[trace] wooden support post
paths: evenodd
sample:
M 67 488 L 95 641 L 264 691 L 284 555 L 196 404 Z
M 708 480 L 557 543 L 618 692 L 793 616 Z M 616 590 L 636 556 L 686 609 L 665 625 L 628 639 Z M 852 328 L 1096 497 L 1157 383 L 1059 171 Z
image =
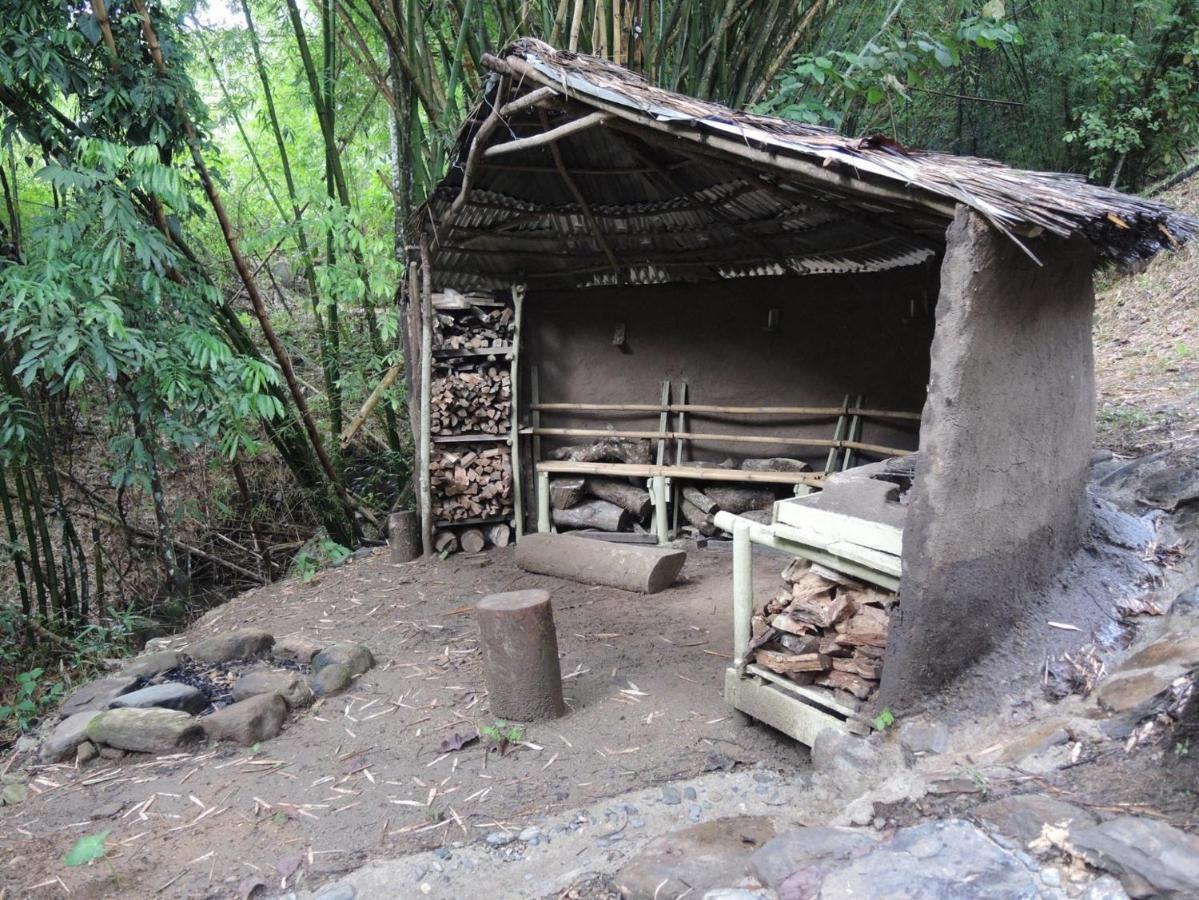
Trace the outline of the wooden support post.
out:
M 537 532 L 542 533 L 548 533 L 551 529 L 549 474 L 545 472 L 537 472 Z
M 434 551 L 432 539 L 431 478 L 430 470 L 431 452 L 431 389 L 432 367 L 432 277 L 430 256 L 426 239 L 422 237 L 420 243 L 422 294 L 420 299 L 421 333 L 420 428 L 419 464 L 421 539 L 423 553 L 430 556 Z
M 533 430 L 533 436 L 531 442 L 534 468 L 542 460 L 541 449 L 541 440 L 537 432 L 540 428 L 541 424 L 539 381 L 539 368 L 533 364 L 530 368 L 530 389 L 531 409 L 530 424 Z
M 834 442 L 829 451 L 824 471 L 826 475 L 836 471 L 840 442 L 844 440 L 850 397 L 846 394 L 839 414 L 834 433 Z
M 511 290 L 513 305 L 513 318 L 512 353 L 510 373 L 510 381 L 512 401 L 510 419 L 511 467 L 512 470 L 515 526 L 515 534 L 517 542 L 524 534 L 524 515 L 520 445 L 520 387 L 519 374 L 523 301 L 526 290 L 525 285 L 512 285 Z
M 542 590 L 524 590 L 491 595 L 479 601 L 475 609 L 480 632 L 491 716 L 520 721 L 533 721 L 560 717 L 565 714 L 556 637 L 549 592 Z
M 679 408 L 677 415 L 677 432 L 682 433 L 686 431 L 686 412 L 685 408 L 688 401 L 688 387 L 685 381 L 680 384 Z M 679 532 L 679 522 L 681 499 L 679 492 L 678 482 L 674 481 L 675 487 L 673 495 L 671 533 L 677 536 Z M 681 437 L 676 439 L 675 454 L 675 465 L 680 467 L 683 463 L 684 450 L 683 446 L 684 441 Z
M 658 475 L 651 478 L 650 485 L 654 506 L 654 516 L 655 530 L 660 544 L 665 544 L 669 539 L 669 531 L 667 511 L 667 499 L 668 493 L 667 486 L 668 478 Z
M 847 436 L 847 440 L 851 442 L 856 442 L 859 440 L 862 426 L 862 419 L 861 415 L 855 412 L 852 416 L 849 423 Z M 842 467 L 842 471 L 848 470 L 852 465 L 853 457 L 855 452 L 853 447 L 847 447 L 844 452 Z M 858 395 L 855 404 L 855 409 L 861 409 L 864 399 L 864 395 Z
M 747 664 L 746 659 L 752 632 L 753 599 L 752 548 L 749 523 L 741 519 L 733 524 L 733 559 L 734 667 L 739 675 L 743 675 Z

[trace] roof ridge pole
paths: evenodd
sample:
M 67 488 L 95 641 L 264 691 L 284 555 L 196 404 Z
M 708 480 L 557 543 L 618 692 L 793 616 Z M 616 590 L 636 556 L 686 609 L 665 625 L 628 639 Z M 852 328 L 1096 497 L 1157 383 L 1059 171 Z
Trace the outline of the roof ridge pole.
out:
M 611 265 L 618 284 L 625 281 L 618 261 L 611 246 L 605 237 L 585 198 L 565 165 L 557 141 L 548 144 L 552 157 L 562 179 L 574 197 L 596 241 L 600 246 Z M 543 127 L 548 128 L 548 118 L 543 109 L 539 109 L 538 114 Z

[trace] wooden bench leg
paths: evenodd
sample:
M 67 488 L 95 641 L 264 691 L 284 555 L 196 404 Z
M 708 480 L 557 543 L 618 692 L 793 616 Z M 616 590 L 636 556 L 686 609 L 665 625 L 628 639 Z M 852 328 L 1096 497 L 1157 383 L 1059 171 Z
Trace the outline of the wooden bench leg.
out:
M 537 477 L 537 529 L 539 533 L 549 533 L 551 529 L 550 496 L 549 489 L 549 474 L 545 472 L 538 472 Z
M 749 523 L 739 519 L 733 526 L 733 544 L 732 555 L 733 569 L 734 661 L 733 665 L 739 676 L 744 675 L 747 662 L 746 658 L 752 634 L 753 598 L 752 551 Z
M 659 544 L 665 544 L 669 539 L 669 528 L 667 510 L 667 479 L 663 476 L 655 476 L 650 480 L 650 485 L 654 508 L 654 516 L 655 528 Z

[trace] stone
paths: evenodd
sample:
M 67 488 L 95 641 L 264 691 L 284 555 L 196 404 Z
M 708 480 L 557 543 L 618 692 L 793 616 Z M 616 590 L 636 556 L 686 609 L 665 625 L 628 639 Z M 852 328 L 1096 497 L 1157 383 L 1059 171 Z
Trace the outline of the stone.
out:
M 773 826 L 766 817 L 741 816 L 717 819 L 656 837 L 615 875 L 614 879 L 625 900 L 650 900 L 678 896 L 691 889 L 689 896 L 702 896 L 705 891 L 729 887 L 741 879 L 745 864 L 751 854 L 774 835 Z
M 1188 834 L 1162 821 L 1128 816 L 1123 816 L 1092 826 L 1071 830 L 1069 837 L 1073 847 L 1089 864 L 1116 875 L 1131 897 L 1189 898 L 1199 896 L 1199 837 Z
M 1035 724 L 1004 745 L 996 760 L 1003 764 L 1014 765 L 1028 757 L 1042 752 L 1052 747 L 1067 743 L 1071 738 L 1071 734 L 1061 721 L 1049 721 Z
M 226 662 L 231 660 L 254 657 L 270 649 L 274 643 L 274 638 L 270 633 L 260 629 L 246 628 L 200 640 L 186 649 L 187 654 L 196 661 L 207 664 Z
M 1061 884 L 1061 874 L 1057 869 L 1048 866 L 1041 869 L 1038 876 L 1043 884 L 1052 888 L 1058 888 Z
M 1199 499 L 1199 471 L 1190 466 L 1173 466 L 1145 475 L 1137 493 L 1137 499 L 1144 504 L 1171 512 L 1181 506 Z
M 283 698 L 276 693 L 258 695 L 232 704 L 201 719 L 204 734 L 211 740 L 229 740 L 248 746 L 274 737 L 279 734 L 287 715 L 288 707 Z
M 322 650 L 312 657 L 311 665 L 315 674 L 327 666 L 335 664 L 345 666 L 353 676 L 364 673 L 375 665 L 375 661 L 369 649 L 361 644 L 347 641 L 337 643 Z
M 121 750 L 152 753 L 169 752 L 202 736 L 203 731 L 195 718 L 184 711 L 155 708 L 124 708 L 107 710 L 90 721 L 86 730 L 88 738 L 94 742 Z
M 1148 669 L 1137 670 L 1116 674 L 1102 682 L 1097 691 L 1097 699 L 1100 705 L 1111 712 L 1120 713 L 1131 711 L 1150 703 L 1157 695 L 1168 689 L 1175 678 L 1180 674 L 1176 666 L 1169 665 Z
M 876 844 L 875 839 L 869 835 L 851 830 L 820 826 L 798 828 L 779 834 L 753 853 L 748 862 L 748 871 L 761 883 L 776 890 L 796 872 L 813 867 L 822 870 L 830 868 L 837 863 L 872 850 Z
M 309 685 L 315 697 L 320 698 L 336 695 L 349 687 L 352 681 L 352 676 L 349 668 L 340 664 L 331 664 L 323 667 L 309 678 Z
M 523 829 L 518 836 L 518 840 L 526 843 L 534 840 L 539 837 L 541 832 L 539 827 L 534 824 Z
M 300 635 L 292 634 L 279 639 L 273 647 L 272 654 L 278 658 L 292 660 L 307 665 L 321 649 L 320 645 Z
M 688 806 L 688 817 L 691 822 L 699 822 L 702 818 L 702 807 L 697 803 L 690 803 Z
M 508 832 L 497 831 L 490 833 L 486 836 L 486 843 L 492 846 L 499 847 L 505 846 L 516 840 L 516 836 Z
M 151 686 L 119 696 L 110 703 L 110 708 L 115 709 L 133 708 L 140 709 L 157 708 L 179 710 L 192 714 L 200 713 L 210 705 L 207 696 L 197 688 L 181 683 L 170 682 Z
M 121 760 L 127 755 L 126 751 L 120 749 L 115 747 L 111 747 L 103 745 L 96 745 L 98 754 L 102 759 L 111 760 Z
M 6 806 L 11 806 L 16 805 L 25 801 L 28 794 L 27 786 L 23 783 L 14 781 L 6 784 L 0 792 L 0 803 Z
M 160 650 L 160 651 L 136 657 L 127 663 L 123 668 L 123 674 L 147 678 L 172 670 L 183 664 L 185 658 L 179 652 L 171 650 Z
M 666 786 L 662 788 L 661 802 L 666 805 L 679 805 L 682 801 L 682 797 L 680 792 L 676 787 L 670 786 Z
M 326 886 L 316 893 L 313 900 L 355 900 L 357 893 L 356 889 L 350 884 L 342 882 Z
M 878 768 L 878 750 L 862 738 L 833 729 L 824 729 L 816 737 L 811 750 L 812 766 L 818 771 L 857 776 L 869 774 Z
M 135 688 L 139 680 L 137 676 L 122 674 L 95 680 L 81 687 L 65 700 L 60 709 L 59 714 L 65 718 L 87 710 L 102 710 L 108 708 L 111 701 Z
M 39 755 L 42 762 L 47 763 L 59 762 L 75 754 L 78 746 L 87 740 L 87 727 L 91 720 L 100 714 L 102 710 L 87 710 L 70 716 L 59 723 L 43 743 Z
M 102 805 L 93 810 L 89 817 L 93 821 L 116 817 L 123 809 L 125 805 L 124 801 L 117 800 Z
M 309 706 L 313 701 L 313 691 L 302 677 L 296 673 L 287 671 L 259 671 L 247 673 L 232 686 L 232 697 L 236 702 L 259 694 L 276 693 L 283 697 L 290 710 Z
M 950 737 L 948 728 L 943 723 L 918 719 L 901 722 L 898 731 L 901 745 L 906 751 L 915 755 L 927 755 L 942 754 L 948 751 Z
M 1172 633 L 1165 636 L 1143 648 L 1123 662 L 1116 671 L 1121 672 L 1152 668 L 1166 664 L 1173 664 L 1186 669 L 1199 665 L 1199 637 L 1186 637 Z
M 708 891 L 703 895 L 702 900 L 766 900 L 766 895 L 757 891 L 753 891 L 741 888 L 729 888 Z
M 84 741 L 76 747 L 75 760 L 76 766 L 81 766 L 86 764 L 96 758 L 98 754 L 96 746 L 90 741 Z
M 1187 620 L 1199 617 L 1199 586 L 1195 586 L 1181 592 L 1174 600 L 1168 613 L 1172 624 L 1176 620 L 1185 625 L 1190 624 Z
M 1098 820 L 1092 813 L 1063 801 L 1040 794 L 1021 794 L 1007 797 L 982 804 L 974 808 L 969 814 L 984 826 L 1022 847 L 1039 838 L 1042 834 L 1043 825 L 1078 827 L 1095 824 Z

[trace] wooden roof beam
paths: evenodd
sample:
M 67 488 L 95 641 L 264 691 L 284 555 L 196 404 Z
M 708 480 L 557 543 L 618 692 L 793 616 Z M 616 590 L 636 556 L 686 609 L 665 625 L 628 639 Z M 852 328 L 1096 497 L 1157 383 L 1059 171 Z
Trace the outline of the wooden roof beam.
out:
M 597 111 L 552 129 L 548 128 L 548 122 L 542 117 L 542 124 L 547 130 L 540 134 L 518 139 L 486 148 L 481 155 L 484 160 L 549 144 L 552 150 L 558 141 L 566 137 L 589 129 L 602 124 L 612 118 L 610 114 L 601 111 Z

